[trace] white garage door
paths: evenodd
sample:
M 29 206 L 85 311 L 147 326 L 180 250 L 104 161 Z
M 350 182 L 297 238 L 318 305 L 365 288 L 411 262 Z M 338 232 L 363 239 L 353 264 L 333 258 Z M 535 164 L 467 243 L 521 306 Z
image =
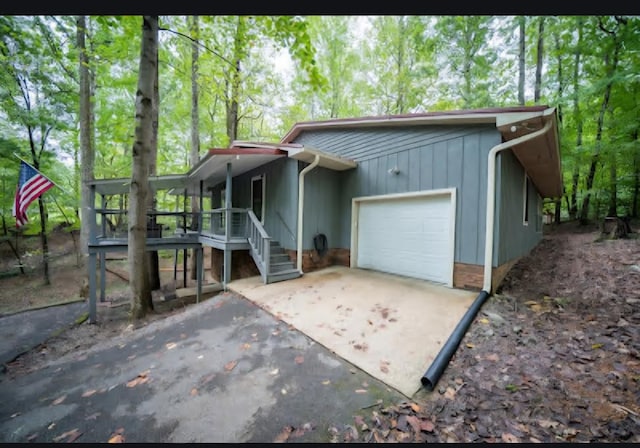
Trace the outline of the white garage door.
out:
M 370 269 L 406 276 L 429 280 L 450 285 L 452 280 L 453 251 L 452 194 L 439 194 L 441 195 L 369 200 L 364 199 L 358 202 L 357 219 L 357 254 L 356 267 Z

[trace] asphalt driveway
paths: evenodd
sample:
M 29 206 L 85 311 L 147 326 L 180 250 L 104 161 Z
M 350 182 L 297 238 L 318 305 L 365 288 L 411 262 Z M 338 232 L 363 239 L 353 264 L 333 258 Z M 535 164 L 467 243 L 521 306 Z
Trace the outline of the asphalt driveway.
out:
M 13 379 L 0 375 L 0 442 L 70 442 L 97 443 L 110 441 L 139 442 L 273 442 L 289 427 L 289 441 L 310 442 L 326 442 L 330 440 L 330 428 L 335 425 L 352 424 L 354 415 L 381 400 L 384 405 L 406 400 L 405 396 L 361 370 L 241 296 L 226 292 L 189 308 L 185 312 L 152 323 L 125 339 L 118 338 L 88 351 L 62 358 L 44 369 Z

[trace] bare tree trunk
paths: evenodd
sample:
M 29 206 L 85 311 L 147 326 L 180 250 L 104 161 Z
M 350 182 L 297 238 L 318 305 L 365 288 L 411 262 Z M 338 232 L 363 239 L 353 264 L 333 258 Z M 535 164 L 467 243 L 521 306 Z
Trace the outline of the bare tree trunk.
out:
M 396 114 L 404 114 L 405 102 L 404 88 L 405 82 L 404 78 L 405 48 L 406 30 L 407 26 L 405 17 L 398 17 L 399 35 L 397 51 L 397 66 L 396 64 L 397 72 L 397 86 L 396 109 Z
M 634 167 L 634 179 L 633 196 L 631 210 L 631 215 L 634 219 L 638 217 L 638 202 L 640 194 L 640 149 L 636 146 L 634 153 L 633 159 Z M 634 140 L 637 144 L 638 136 L 638 132 L 637 128 L 634 132 Z
M 534 103 L 538 104 L 540 100 L 541 90 L 541 78 L 543 61 L 544 45 L 544 27 L 545 17 L 541 16 L 539 19 L 538 40 L 537 47 L 537 55 L 536 72 L 534 94 Z
M 610 179 L 609 186 L 610 188 L 609 205 L 607 213 L 607 216 L 617 217 L 617 164 L 616 155 L 615 151 L 611 151 L 609 163 L 610 163 Z
M 44 285 L 50 285 L 49 262 L 48 239 L 47 240 L 46 228 L 47 216 L 43 200 L 41 195 L 38 199 L 40 217 L 41 221 L 41 239 L 43 254 L 43 263 Z M 36 169 L 40 169 L 37 166 Z
M 586 182 L 586 195 L 582 205 L 580 220 L 584 225 L 588 221 L 589 202 L 595 176 L 597 165 L 599 161 L 605 114 L 608 108 L 612 87 L 614 82 L 613 77 L 617 67 L 619 55 L 620 45 L 616 31 L 612 31 L 606 30 L 600 21 L 600 28 L 613 37 L 614 47 L 613 60 L 609 65 L 609 52 L 605 53 L 605 67 L 607 67 L 607 84 L 605 88 L 604 96 L 597 122 L 597 129 L 595 145 L 595 149 L 591 160 L 589 172 Z M 625 23 L 618 18 L 616 18 L 618 21 L 618 26 Z
M 149 168 L 153 134 L 153 116 L 154 84 L 157 68 L 158 16 L 143 16 L 142 33 L 138 86 L 136 94 L 136 115 L 135 142 L 132 149 L 132 156 L 133 162 L 130 189 L 130 197 L 128 243 L 129 274 L 131 293 L 131 319 L 141 319 L 152 309 L 153 305 L 148 273 L 146 266 L 148 260 L 145 255 L 147 220 L 146 215 L 149 193 Z
M 77 28 L 77 43 L 79 51 L 80 107 L 79 117 L 80 121 L 80 148 L 81 184 L 80 191 L 81 195 L 80 218 L 81 223 L 80 246 L 84 265 L 84 257 L 88 255 L 89 232 L 91 227 L 89 222 L 90 216 L 89 209 L 95 205 L 90 203 L 90 191 L 86 183 L 94 179 L 94 150 L 92 144 L 92 138 L 91 93 L 89 67 L 89 60 L 86 49 L 85 38 L 87 34 L 86 16 L 78 16 L 76 20 Z
M 231 89 L 230 98 L 227 99 L 227 133 L 230 143 L 237 139 L 239 106 L 238 101 L 240 83 L 241 63 L 243 55 L 243 48 L 245 36 L 246 19 L 242 16 L 238 16 L 235 38 L 234 39 L 234 56 L 235 66 L 231 75 Z
M 152 129 L 151 150 L 149 159 L 149 176 L 155 176 L 157 172 L 157 141 L 159 121 L 159 70 L 156 64 L 153 89 L 152 118 Z M 147 266 L 151 291 L 161 289 L 159 265 L 159 258 L 157 250 L 147 252 L 148 262 Z M 155 195 L 155 191 L 151 190 L 147 201 L 147 210 L 156 211 L 157 207 Z M 156 215 L 152 215 L 148 221 L 150 228 L 153 232 L 160 232 L 158 225 Z M 156 50 L 155 60 L 158 61 L 158 47 L 156 44 L 155 52 Z
M 525 37 L 525 32 L 526 18 L 527 17 L 523 16 L 518 17 L 519 27 L 519 71 L 518 94 L 518 101 L 521 106 L 525 104 Z
M 564 90 L 564 81 L 562 67 L 562 61 L 559 38 L 557 32 L 554 34 L 556 50 L 557 50 L 557 59 L 558 69 L 557 73 L 558 89 L 557 95 L 558 97 L 558 126 L 562 129 L 563 123 L 562 106 L 561 108 Z M 561 223 L 561 217 L 562 197 L 560 197 L 555 200 L 554 206 L 555 205 L 554 221 L 557 225 Z M 564 178 L 563 181 L 563 193 L 567 192 L 564 186 Z M 539 51 L 539 58 L 541 54 L 541 51 Z
M 198 78 L 199 48 L 197 42 L 199 35 L 199 20 L 197 15 L 191 17 L 190 26 L 191 24 L 191 34 L 195 40 L 192 43 L 191 89 L 191 145 L 189 158 L 191 167 L 195 166 L 199 160 L 200 143 L 199 134 L 199 113 L 198 109 L 199 101 Z M 191 197 L 192 223 L 192 227 L 198 223 L 197 218 L 199 211 L 199 199 L 195 195 Z M 197 279 L 197 265 L 196 250 L 192 250 L 190 267 L 192 280 Z
M 577 17 L 578 38 L 577 47 L 575 53 L 575 57 L 573 83 L 573 88 L 574 118 L 576 125 L 576 151 L 580 152 L 582 147 L 583 125 L 583 119 L 581 115 L 579 90 L 579 81 L 581 62 L 582 30 L 583 18 Z M 577 192 L 579 184 L 580 172 L 580 164 L 574 160 L 572 182 L 571 199 L 568 212 L 571 220 L 576 220 L 578 213 L 577 196 Z

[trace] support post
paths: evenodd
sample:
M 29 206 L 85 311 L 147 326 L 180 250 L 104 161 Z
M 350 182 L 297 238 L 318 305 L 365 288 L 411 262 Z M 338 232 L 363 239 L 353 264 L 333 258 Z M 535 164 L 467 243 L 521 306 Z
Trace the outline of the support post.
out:
M 96 293 L 96 253 L 89 253 L 88 266 L 89 288 L 89 322 L 95 325 L 97 316 Z
M 232 164 L 227 162 L 226 178 L 225 201 L 225 241 L 228 241 L 231 234 L 231 228 L 232 188 Z M 223 266 L 224 266 L 223 285 L 225 289 L 230 281 L 231 273 L 231 264 L 232 256 L 231 251 L 225 243 Z
M 99 254 L 100 259 L 100 302 L 104 302 L 106 294 L 105 295 L 106 287 L 106 253 L 102 252 Z
M 203 264 L 203 251 L 202 247 L 196 248 L 196 256 L 197 278 L 196 301 L 198 304 L 201 299 L 202 292 Z

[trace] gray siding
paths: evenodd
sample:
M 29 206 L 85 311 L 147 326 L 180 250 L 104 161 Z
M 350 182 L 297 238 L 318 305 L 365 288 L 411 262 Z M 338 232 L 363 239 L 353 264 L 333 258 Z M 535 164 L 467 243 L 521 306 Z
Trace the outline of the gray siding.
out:
M 265 218 L 264 227 L 268 234 L 286 249 L 296 249 L 297 209 L 298 194 L 297 179 L 298 162 L 294 160 L 283 157 L 233 178 L 232 189 L 232 207 L 250 208 L 251 178 L 261 174 L 265 174 Z M 226 185 L 222 183 L 215 186 L 213 190 L 213 203 L 216 208 L 220 206 L 220 192 Z
M 351 235 L 351 206 L 353 197 L 377 195 L 456 187 L 457 196 L 455 261 L 474 264 L 484 264 L 484 247 L 487 157 L 490 149 L 501 141 L 500 133 L 492 126 L 421 126 L 404 128 L 317 131 L 302 133 L 296 142 L 354 159 L 359 163 L 357 168 L 339 173 L 339 192 L 336 212 L 338 216 L 337 230 L 339 238 L 336 245 L 329 240 L 330 247 L 349 248 Z M 401 171 L 398 175 L 389 174 L 389 170 L 396 166 Z
M 326 234 L 328 246 L 332 248 L 340 247 L 341 232 L 340 221 L 341 217 L 340 200 L 340 173 L 335 171 L 319 167 L 317 167 L 305 175 L 305 188 L 303 236 L 303 250 L 314 249 L 313 239 L 316 234 L 321 233 Z M 300 172 L 308 164 L 300 163 L 299 168 Z
M 499 154 L 498 173 L 499 188 L 497 197 L 499 205 L 496 211 L 496 240 L 497 246 L 495 250 L 498 258 L 494 257 L 494 265 L 500 265 L 526 254 L 542 239 L 541 226 L 537 222 L 542 218 L 539 214 L 541 199 L 534 186 L 529 179 L 529 216 L 528 225 L 523 225 L 524 199 L 524 169 L 511 151 L 507 150 Z

